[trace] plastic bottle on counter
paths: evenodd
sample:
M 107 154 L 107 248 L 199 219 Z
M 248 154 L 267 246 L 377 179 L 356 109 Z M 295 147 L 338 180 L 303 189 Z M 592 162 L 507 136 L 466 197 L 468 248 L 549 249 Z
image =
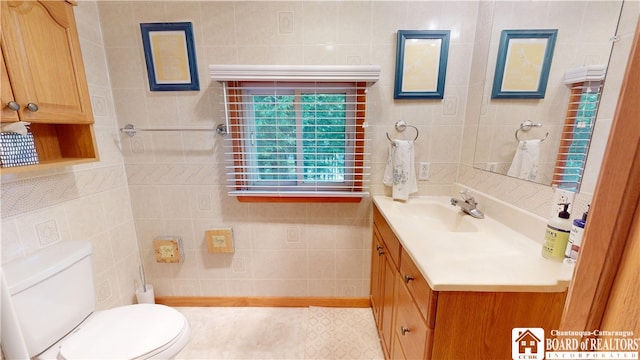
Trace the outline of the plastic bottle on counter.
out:
M 564 258 L 566 248 L 569 238 L 571 227 L 570 214 L 568 211 L 569 203 L 561 203 L 560 205 L 564 207 L 563 210 L 558 213 L 557 217 L 552 217 L 546 227 L 544 243 L 542 249 L 542 256 L 546 258 L 562 262 Z
M 581 245 L 588 215 L 588 210 L 584 212 L 581 219 L 574 219 L 572 228 L 571 229 L 567 246 L 565 250 L 565 255 L 564 262 L 570 264 L 575 264 Z

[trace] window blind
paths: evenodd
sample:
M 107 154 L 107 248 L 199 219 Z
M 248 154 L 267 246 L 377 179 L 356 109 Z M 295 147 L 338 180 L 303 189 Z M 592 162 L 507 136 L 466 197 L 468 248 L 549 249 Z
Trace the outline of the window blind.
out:
M 241 82 L 233 81 L 226 84 L 227 113 L 226 117 L 230 134 L 225 138 L 225 151 L 229 194 L 240 196 L 317 197 L 360 197 L 368 194 L 369 168 L 369 154 L 365 152 L 366 145 L 365 126 L 366 83 L 358 82 L 331 83 L 327 82 L 285 82 L 277 81 Z
M 601 80 L 580 82 L 571 84 L 571 91 L 565 123 L 562 133 L 552 183 L 561 188 L 577 191 L 582 178 L 597 112 L 603 83 Z
M 299 201 L 359 201 L 361 197 L 367 196 L 370 173 L 370 157 L 367 144 L 366 99 L 367 87 L 379 80 L 380 65 L 309 66 L 305 65 L 209 65 L 211 78 L 223 84 L 224 102 L 224 118 L 228 133 L 224 141 L 228 194 L 242 201 Z

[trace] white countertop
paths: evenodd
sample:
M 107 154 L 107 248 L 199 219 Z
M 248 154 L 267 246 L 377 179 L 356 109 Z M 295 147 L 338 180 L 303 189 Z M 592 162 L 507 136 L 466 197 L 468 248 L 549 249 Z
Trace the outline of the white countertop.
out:
M 450 205 L 450 197 L 440 196 L 427 196 L 410 198 L 407 202 L 394 201 L 389 197 L 380 195 L 372 198 L 402 244 L 433 290 L 442 291 L 562 292 L 568 288 L 574 266 L 546 259 L 541 256 L 541 243 L 530 238 L 506 226 L 485 213 L 485 219 L 477 219 L 459 212 L 460 208 Z M 544 228 L 539 236 L 544 237 Z

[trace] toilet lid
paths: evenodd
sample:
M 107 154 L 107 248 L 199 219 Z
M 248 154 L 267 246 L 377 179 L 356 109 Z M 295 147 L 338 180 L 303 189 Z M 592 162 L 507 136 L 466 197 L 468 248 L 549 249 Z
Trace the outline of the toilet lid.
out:
M 182 333 L 186 320 L 183 315 L 174 309 L 163 305 L 149 304 L 138 304 L 119 307 L 95 313 L 61 345 L 59 354 L 65 359 L 131 359 L 138 358 L 150 353 L 166 345 Z

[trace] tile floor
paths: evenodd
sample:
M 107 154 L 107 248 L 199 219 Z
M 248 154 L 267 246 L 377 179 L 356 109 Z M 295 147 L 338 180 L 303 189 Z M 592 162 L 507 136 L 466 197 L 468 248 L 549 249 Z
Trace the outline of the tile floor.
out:
M 328 308 L 320 307 L 296 308 L 224 307 L 197 308 L 193 307 L 177 307 L 187 318 L 191 327 L 191 339 L 188 345 L 177 355 L 177 359 L 384 359 L 377 333 L 371 308 Z

